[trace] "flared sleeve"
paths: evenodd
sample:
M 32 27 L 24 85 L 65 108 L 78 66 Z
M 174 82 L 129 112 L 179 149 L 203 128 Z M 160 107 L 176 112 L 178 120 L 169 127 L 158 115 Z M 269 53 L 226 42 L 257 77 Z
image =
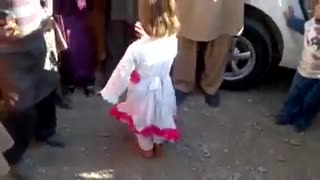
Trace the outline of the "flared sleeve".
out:
M 100 92 L 101 95 L 104 100 L 110 103 L 115 104 L 119 101 L 119 97 L 122 95 L 129 85 L 131 73 L 136 69 L 137 61 L 137 57 L 136 57 L 133 45 L 130 45 L 114 71 L 113 72 L 110 79 L 109 80 L 105 87 Z

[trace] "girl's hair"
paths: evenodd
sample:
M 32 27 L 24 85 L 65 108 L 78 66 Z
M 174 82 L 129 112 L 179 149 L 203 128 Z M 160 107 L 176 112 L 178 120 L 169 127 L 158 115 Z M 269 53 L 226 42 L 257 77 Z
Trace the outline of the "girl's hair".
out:
M 177 33 L 179 29 L 179 22 L 176 13 L 175 4 L 175 0 L 139 0 L 139 16 L 142 26 L 148 35 L 152 37 L 158 37 L 156 38 L 163 37 L 173 35 Z

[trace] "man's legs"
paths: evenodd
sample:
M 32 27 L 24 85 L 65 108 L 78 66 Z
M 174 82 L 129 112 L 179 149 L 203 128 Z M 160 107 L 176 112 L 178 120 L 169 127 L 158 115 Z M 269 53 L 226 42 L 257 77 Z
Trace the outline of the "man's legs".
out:
M 222 35 L 215 40 L 208 43 L 207 48 L 205 54 L 204 62 L 205 64 L 203 74 L 202 73 L 201 85 L 206 94 L 206 102 L 209 106 L 216 107 L 220 106 L 220 97 L 218 91 L 223 81 L 225 70 L 231 54 L 231 50 L 233 43 L 233 37 L 229 35 Z
M 108 52 L 108 58 L 106 64 L 106 81 L 110 78 L 113 71 L 119 62 L 119 61 L 125 52 L 129 44 L 128 33 L 129 24 L 125 21 L 112 21 L 108 24 L 107 37 L 106 37 Z
M 34 125 L 36 117 L 35 109 L 34 107 L 30 107 L 22 110 L 16 110 L 7 114 L 3 121 L 3 124 L 13 139 L 14 141 L 14 145 L 4 153 L 5 158 L 6 158 L 10 165 L 14 165 L 18 163 L 22 158 L 30 143 L 32 139 L 34 130 Z
M 35 127 L 35 137 L 37 141 L 49 143 L 47 144 L 58 147 L 63 147 L 64 145 L 63 143 L 57 140 L 54 140 L 53 137 L 54 136 L 56 132 L 57 120 L 56 111 L 55 100 L 55 96 L 56 92 L 54 91 L 51 93 L 45 98 L 38 103 L 35 107 L 36 107 L 37 119 Z
M 179 37 L 178 40 L 178 53 L 175 61 L 173 67 L 173 81 L 176 92 L 177 105 L 180 106 L 186 97 L 188 93 L 190 93 L 195 87 L 196 81 L 196 77 L 197 55 L 197 42 L 181 37 Z

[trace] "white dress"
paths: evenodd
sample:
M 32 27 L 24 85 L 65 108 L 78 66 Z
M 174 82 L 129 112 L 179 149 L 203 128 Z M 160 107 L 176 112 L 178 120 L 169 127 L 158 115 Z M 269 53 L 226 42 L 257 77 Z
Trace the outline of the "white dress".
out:
M 171 142 L 178 140 L 179 136 L 175 125 L 176 105 L 174 90 L 170 75 L 171 66 L 177 53 L 177 40 L 175 36 L 158 39 L 146 38 L 140 39 L 131 44 L 115 70 L 107 84 L 100 93 L 103 99 L 113 104 L 117 104 L 111 109 L 110 113 L 117 119 L 128 124 L 129 128 L 134 131 L 134 133 L 142 135 L 146 137 L 159 137 Z M 128 90 L 126 100 L 118 104 L 119 98 L 123 94 L 125 90 Z

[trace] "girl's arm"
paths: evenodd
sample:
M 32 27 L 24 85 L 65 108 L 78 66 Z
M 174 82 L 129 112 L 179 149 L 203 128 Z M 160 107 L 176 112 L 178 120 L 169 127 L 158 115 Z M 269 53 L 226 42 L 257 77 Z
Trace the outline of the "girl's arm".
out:
M 108 101 L 109 103 L 116 104 L 119 100 L 119 98 L 127 88 L 129 84 L 130 80 L 131 73 L 135 70 L 136 66 L 135 58 L 134 57 L 134 53 L 132 45 L 130 45 L 125 54 L 117 66 L 107 84 L 100 93 L 100 94 L 104 100 Z

